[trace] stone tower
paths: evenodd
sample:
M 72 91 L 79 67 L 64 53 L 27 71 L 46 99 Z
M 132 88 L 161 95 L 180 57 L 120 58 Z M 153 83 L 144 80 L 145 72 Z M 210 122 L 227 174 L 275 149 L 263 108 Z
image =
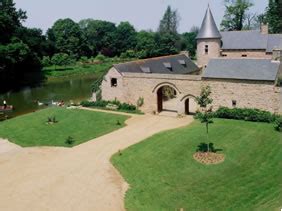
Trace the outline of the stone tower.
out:
M 209 59 L 214 58 L 220 57 L 221 43 L 221 35 L 215 23 L 213 16 L 209 7 L 208 7 L 203 21 L 200 30 L 196 39 L 197 39 L 197 61 L 198 65 L 203 67 L 207 65 L 209 60 Z

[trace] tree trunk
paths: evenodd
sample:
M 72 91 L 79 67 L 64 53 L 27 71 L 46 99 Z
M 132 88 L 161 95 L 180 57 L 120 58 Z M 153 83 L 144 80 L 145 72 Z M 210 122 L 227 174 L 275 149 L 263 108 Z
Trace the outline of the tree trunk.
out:
M 206 123 L 206 127 L 207 137 L 207 145 L 208 153 L 210 151 L 209 148 L 209 139 L 208 134 L 209 130 L 208 127 L 208 123 Z

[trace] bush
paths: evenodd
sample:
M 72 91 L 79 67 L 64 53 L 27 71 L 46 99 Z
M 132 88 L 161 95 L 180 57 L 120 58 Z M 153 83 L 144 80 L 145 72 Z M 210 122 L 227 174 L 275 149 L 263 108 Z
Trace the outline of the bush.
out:
M 86 107 L 91 107 L 106 108 L 108 104 L 109 105 L 115 105 L 117 106 L 117 110 L 123 111 L 136 112 L 138 111 L 136 106 L 131 104 L 123 103 L 120 102 L 116 100 L 110 101 L 98 100 L 100 101 L 93 102 L 87 101 L 83 101 L 81 102 L 81 106 Z
M 49 56 L 44 56 L 41 61 L 41 64 L 45 67 L 51 66 L 51 60 Z
M 66 139 L 65 144 L 69 145 L 73 145 L 75 141 L 73 138 L 73 137 L 70 136 Z
M 275 130 L 280 131 L 278 132 L 282 132 L 282 118 L 280 115 L 280 117 L 276 119 L 275 124 Z
M 257 109 L 239 108 L 232 108 L 232 109 L 224 107 L 221 107 L 214 113 L 214 117 L 219 118 L 233 119 L 240 120 L 250 121 L 257 122 L 265 122 L 270 123 L 275 121 L 279 116 L 271 113 L 270 112 Z
M 105 62 L 107 58 L 107 57 L 102 54 L 98 54 L 95 58 L 96 61 Z
M 137 58 L 137 56 L 134 50 L 128 50 L 125 52 L 121 53 L 120 58 L 125 59 L 133 58 Z

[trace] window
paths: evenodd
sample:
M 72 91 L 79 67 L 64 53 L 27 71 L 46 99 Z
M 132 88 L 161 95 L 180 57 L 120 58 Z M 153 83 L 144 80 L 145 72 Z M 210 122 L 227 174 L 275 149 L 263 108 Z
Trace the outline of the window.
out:
M 232 100 L 232 106 L 235 107 L 237 106 L 237 101 L 236 100 Z
M 242 54 L 242 57 L 247 57 L 247 55 L 246 54 Z
M 117 87 L 117 78 L 111 78 L 111 87 Z
M 209 48 L 208 50 L 208 45 L 205 45 L 205 54 L 208 54 Z
M 222 54 L 222 57 L 227 57 L 227 54 Z

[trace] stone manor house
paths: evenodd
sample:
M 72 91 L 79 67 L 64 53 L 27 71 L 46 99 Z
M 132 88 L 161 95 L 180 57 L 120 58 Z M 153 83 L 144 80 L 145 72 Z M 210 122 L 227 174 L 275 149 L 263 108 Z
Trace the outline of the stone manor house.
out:
M 122 102 L 130 103 L 136 105 L 138 99 L 144 98 L 144 103 L 140 109 L 145 112 L 158 113 L 164 110 L 171 110 L 176 112 L 181 115 L 195 112 L 195 96 L 199 96 L 202 87 L 209 85 L 212 91 L 213 105 L 214 111 L 221 106 L 229 107 L 248 108 L 256 108 L 269 111 L 275 113 L 281 113 L 281 98 L 282 100 L 281 87 L 277 86 L 278 75 L 282 73 L 282 65 L 280 65 L 282 57 L 282 34 L 268 34 L 268 25 L 262 25 L 261 30 L 245 31 L 241 31 L 219 32 L 210 9 L 208 7 L 197 38 L 197 64 L 194 63 L 187 55 L 183 54 L 154 58 L 113 65 L 105 77 L 101 86 L 103 100 L 112 100 L 116 99 Z M 164 87 L 170 87 L 174 90 L 175 98 L 169 103 L 165 102 L 163 94 Z

